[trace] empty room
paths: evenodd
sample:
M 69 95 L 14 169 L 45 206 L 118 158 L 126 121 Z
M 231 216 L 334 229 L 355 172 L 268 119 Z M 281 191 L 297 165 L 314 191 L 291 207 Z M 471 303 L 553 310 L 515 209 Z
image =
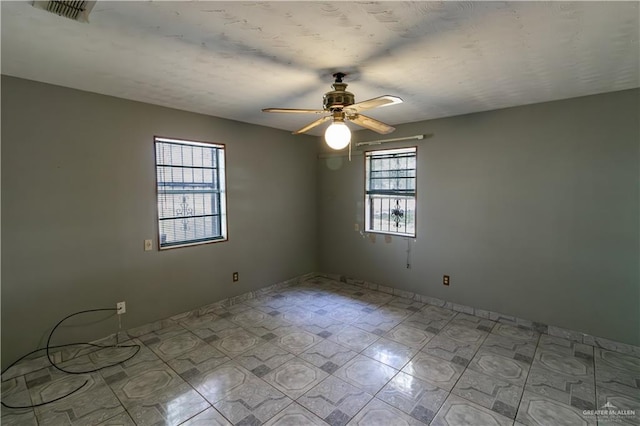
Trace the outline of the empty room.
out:
M 6 425 L 441 425 L 640 425 L 640 2 L 380 2 L 112 1 L 1 1 L 1 424 Z

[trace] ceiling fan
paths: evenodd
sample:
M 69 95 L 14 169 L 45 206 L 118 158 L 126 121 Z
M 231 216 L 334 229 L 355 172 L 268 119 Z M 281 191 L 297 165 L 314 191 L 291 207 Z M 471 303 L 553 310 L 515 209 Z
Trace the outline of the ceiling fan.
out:
M 393 132 L 396 128 L 360 113 L 370 109 L 397 104 L 403 102 L 401 98 L 394 96 L 386 95 L 355 103 L 355 96 L 350 92 L 346 91 L 347 84 L 342 81 L 346 74 L 338 72 L 332 75 L 336 79 L 332 86 L 334 90 L 327 92 L 323 97 L 323 109 L 303 109 L 269 108 L 262 109 L 263 112 L 324 114 L 324 116 L 293 132 L 293 134 L 300 134 L 308 131 L 323 123 L 331 120 L 332 124 L 328 127 L 325 133 L 325 140 L 332 149 L 343 149 L 350 143 L 351 135 L 349 128 L 345 124 L 346 120 L 381 134 L 387 134 Z

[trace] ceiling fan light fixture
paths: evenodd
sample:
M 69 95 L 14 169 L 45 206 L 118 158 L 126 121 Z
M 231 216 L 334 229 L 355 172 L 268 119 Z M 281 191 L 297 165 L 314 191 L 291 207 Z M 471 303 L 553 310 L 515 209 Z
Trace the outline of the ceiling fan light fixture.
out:
M 402 99 L 395 96 L 385 95 L 355 103 L 355 96 L 346 90 L 347 84 L 343 82 L 344 73 L 334 73 L 335 82 L 332 86 L 334 90 L 326 93 L 323 98 L 323 109 L 263 108 L 262 112 L 291 113 L 305 113 L 324 114 L 322 117 L 293 132 L 295 134 L 305 133 L 330 120 L 334 122 L 325 130 L 325 141 L 333 149 L 340 150 L 349 146 L 351 138 L 351 132 L 344 122 L 347 119 L 354 124 L 381 134 L 387 134 L 393 132 L 395 128 L 387 124 L 362 114 L 363 111 L 388 105 L 402 103 Z
M 351 132 L 347 125 L 342 121 L 335 121 L 325 130 L 325 141 L 329 147 L 335 150 L 340 150 L 345 148 L 349 145 L 351 138 Z

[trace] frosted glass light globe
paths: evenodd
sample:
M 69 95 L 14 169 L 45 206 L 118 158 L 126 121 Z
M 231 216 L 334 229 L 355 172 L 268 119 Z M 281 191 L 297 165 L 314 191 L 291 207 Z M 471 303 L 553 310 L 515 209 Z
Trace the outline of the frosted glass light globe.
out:
M 351 134 L 350 130 L 347 125 L 343 122 L 334 122 L 326 129 L 325 134 L 325 140 L 328 146 L 335 150 L 339 150 L 347 147 L 349 143 L 351 138 Z

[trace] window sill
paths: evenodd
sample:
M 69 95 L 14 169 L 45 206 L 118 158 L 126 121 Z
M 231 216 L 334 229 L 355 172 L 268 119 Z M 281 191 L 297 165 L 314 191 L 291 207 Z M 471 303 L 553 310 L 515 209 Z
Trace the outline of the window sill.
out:
M 371 230 L 365 230 L 364 233 L 369 234 L 377 234 L 394 236 L 412 239 L 416 239 L 416 234 L 410 234 L 400 233 L 390 232 Z

